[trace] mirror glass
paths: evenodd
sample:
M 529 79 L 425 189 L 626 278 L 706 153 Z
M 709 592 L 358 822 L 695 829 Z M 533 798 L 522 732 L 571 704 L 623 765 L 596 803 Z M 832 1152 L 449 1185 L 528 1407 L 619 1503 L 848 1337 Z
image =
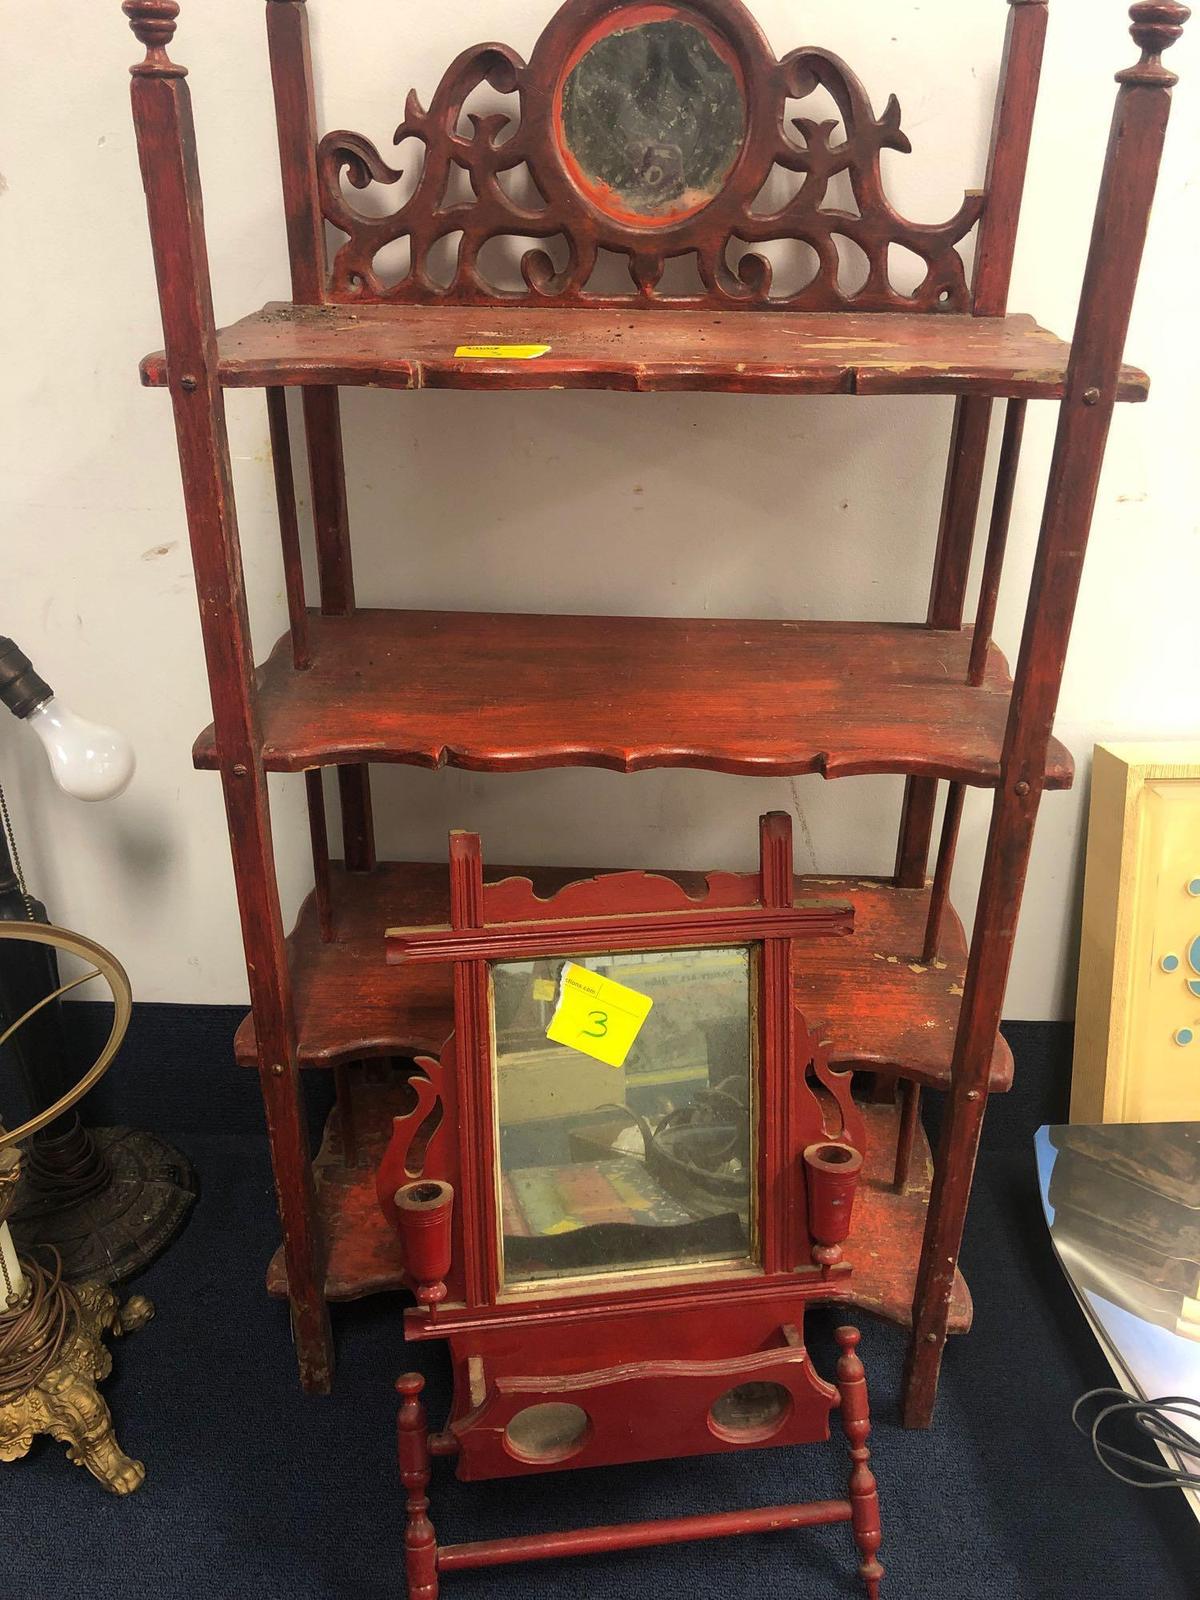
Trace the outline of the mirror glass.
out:
M 700 209 L 719 192 L 741 149 L 745 131 L 745 104 L 735 73 L 707 33 L 689 21 L 674 17 L 609 32 L 590 46 L 568 74 L 562 93 L 561 130 L 563 144 L 589 197 L 604 210 L 640 221 L 669 221 Z
M 491 969 L 503 1279 L 506 1287 L 601 1274 L 752 1260 L 754 1235 L 753 1140 L 756 1048 L 752 989 L 756 960 L 749 946 L 492 963 Z M 646 1016 L 619 1066 L 547 1037 L 548 1028 L 562 1034 L 564 968 L 613 980 L 635 996 L 633 1008 Z M 602 1011 L 595 1009 L 580 1019 L 604 1051 Z

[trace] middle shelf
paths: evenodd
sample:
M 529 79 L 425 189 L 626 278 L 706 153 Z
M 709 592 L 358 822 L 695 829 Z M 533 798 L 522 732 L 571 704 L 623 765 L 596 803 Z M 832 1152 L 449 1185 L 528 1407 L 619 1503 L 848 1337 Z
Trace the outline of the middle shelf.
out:
M 972 631 L 941 631 L 914 624 L 532 615 L 370 609 L 339 617 L 308 612 L 310 667 L 293 667 L 290 635 L 283 636 L 258 672 L 263 763 L 269 771 L 294 772 L 321 765 L 372 761 L 492 772 L 587 765 L 625 772 L 668 765 L 750 775 L 906 773 L 995 787 L 1012 691 L 1006 663 L 993 646 L 982 686 L 966 686 Z M 1052 739 L 1047 760 L 1047 788 L 1069 788 L 1074 770 L 1069 752 Z M 201 768 L 219 768 L 220 757 L 211 725 L 196 741 L 193 760 Z
M 384 932 L 391 925 L 437 925 L 450 919 L 447 864 L 385 862 L 368 873 L 348 873 L 336 862 L 331 870 L 332 941 L 321 940 L 314 895 L 306 899 L 288 943 L 300 1066 L 328 1068 L 363 1059 L 437 1053 L 454 1026 L 450 969 L 419 964 L 385 965 Z M 848 937 L 807 942 L 797 969 L 796 999 L 810 1026 L 831 1040 L 833 1062 L 867 1069 L 896 1067 L 904 1077 L 937 1088 L 948 1087 L 966 960 L 966 945 L 960 920 L 948 909 L 937 962 L 927 965 L 919 961 L 929 901 L 928 889 L 898 889 L 885 879 L 795 877 L 796 898 L 826 897 L 854 905 L 854 932 Z M 488 879 L 529 875 L 539 896 L 549 896 L 566 883 L 593 875 L 586 869 L 492 867 Z M 996 1038 L 988 1088 L 995 1093 L 1011 1088 L 1014 1064 L 1006 1042 Z M 238 1031 L 235 1048 L 240 1064 L 256 1065 L 254 1018 L 248 1015 Z M 693 895 L 704 892 L 703 874 L 667 873 Z

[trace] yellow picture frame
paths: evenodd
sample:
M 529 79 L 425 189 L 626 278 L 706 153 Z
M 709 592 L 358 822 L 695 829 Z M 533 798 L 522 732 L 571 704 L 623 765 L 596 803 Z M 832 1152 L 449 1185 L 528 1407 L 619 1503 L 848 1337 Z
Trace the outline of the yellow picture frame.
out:
M 1072 1123 L 1200 1121 L 1200 742 L 1104 743 L 1095 748 L 1090 807 L 1071 1105 Z

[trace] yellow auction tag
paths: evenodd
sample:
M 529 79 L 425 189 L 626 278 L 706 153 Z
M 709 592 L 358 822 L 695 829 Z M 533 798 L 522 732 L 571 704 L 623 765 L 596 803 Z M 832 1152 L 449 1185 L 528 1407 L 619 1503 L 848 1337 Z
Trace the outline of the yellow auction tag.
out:
M 653 1004 L 652 998 L 569 961 L 563 969 L 556 1008 L 546 1033 L 548 1039 L 570 1047 L 615 1068 L 622 1067 Z
M 547 344 L 502 345 L 459 345 L 454 352 L 456 358 L 475 359 L 525 360 L 532 359 L 547 353 L 551 347 Z

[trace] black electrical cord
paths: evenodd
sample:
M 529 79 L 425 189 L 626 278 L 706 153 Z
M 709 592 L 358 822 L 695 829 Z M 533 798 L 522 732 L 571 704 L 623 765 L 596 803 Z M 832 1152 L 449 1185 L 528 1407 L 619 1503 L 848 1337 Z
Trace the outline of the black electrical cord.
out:
M 1172 1420 L 1172 1414 L 1185 1417 L 1200 1429 L 1200 1401 L 1190 1397 L 1170 1396 L 1146 1401 L 1115 1388 L 1097 1388 L 1079 1397 L 1071 1411 L 1072 1424 L 1085 1437 L 1089 1438 L 1098 1461 L 1112 1475 L 1132 1487 L 1147 1489 L 1171 1488 L 1200 1489 L 1200 1470 L 1189 1471 L 1127 1452 L 1101 1436 L 1103 1430 L 1114 1418 L 1127 1417 L 1137 1430 L 1156 1445 L 1164 1445 L 1178 1455 L 1200 1461 L 1200 1442 Z M 1089 1426 L 1080 1418 L 1080 1412 L 1091 1402 L 1102 1402 Z M 1143 1476 L 1137 1478 L 1121 1470 L 1117 1461 L 1136 1467 Z

